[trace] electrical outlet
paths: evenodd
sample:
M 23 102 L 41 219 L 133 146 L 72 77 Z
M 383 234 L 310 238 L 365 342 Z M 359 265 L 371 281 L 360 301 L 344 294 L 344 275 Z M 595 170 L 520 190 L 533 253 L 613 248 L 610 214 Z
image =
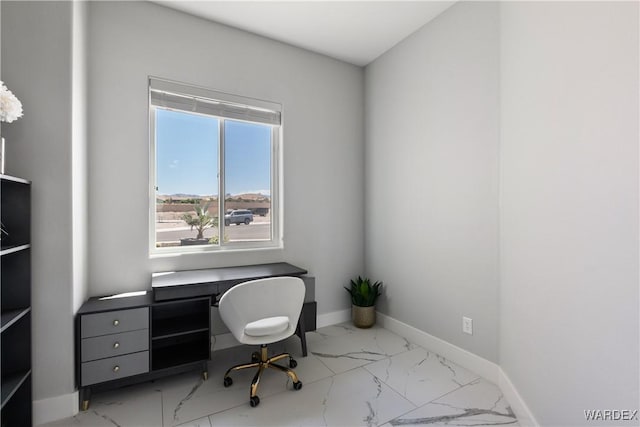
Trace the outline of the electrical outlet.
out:
M 467 317 L 463 317 L 463 325 L 462 329 L 464 333 L 471 335 L 473 334 L 473 321 L 472 319 Z

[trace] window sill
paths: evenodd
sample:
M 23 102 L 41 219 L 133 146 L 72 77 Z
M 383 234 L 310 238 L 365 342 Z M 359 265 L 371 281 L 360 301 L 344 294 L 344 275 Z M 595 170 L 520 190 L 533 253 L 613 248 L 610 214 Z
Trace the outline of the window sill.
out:
M 205 247 L 191 246 L 192 247 L 187 246 L 180 250 L 175 250 L 164 252 L 159 251 L 150 253 L 149 256 L 150 259 L 166 258 L 173 258 L 196 255 L 215 255 L 233 253 L 242 253 L 246 254 L 255 253 L 282 252 L 284 249 L 283 243 L 267 247 L 265 246 L 258 247 L 244 246 L 235 246 L 220 247 L 213 249 Z

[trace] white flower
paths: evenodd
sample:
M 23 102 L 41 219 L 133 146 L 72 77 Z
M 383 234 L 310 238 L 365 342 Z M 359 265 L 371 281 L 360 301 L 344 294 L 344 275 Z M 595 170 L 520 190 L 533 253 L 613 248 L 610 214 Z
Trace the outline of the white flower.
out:
M 0 121 L 10 123 L 19 118 L 23 116 L 22 104 L 14 94 L 6 87 L 2 81 L 0 81 Z

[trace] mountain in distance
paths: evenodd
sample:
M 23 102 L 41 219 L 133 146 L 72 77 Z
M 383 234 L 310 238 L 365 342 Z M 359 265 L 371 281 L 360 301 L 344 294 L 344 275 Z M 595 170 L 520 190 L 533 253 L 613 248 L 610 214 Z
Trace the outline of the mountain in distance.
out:
M 165 195 L 160 196 L 163 197 L 182 198 L 201 198 L 218 197 L 216 196 L 206 196 L 194 194 L 176 193 L 177 194 Z
M 216 199 L 219 197 L 216 195 L 199 195 L 195 194 L 175 193 L 177 194 L 165 195 L 158 195 L 157 198 L 163 200 L 170 199 L 174 199 L 178 200 L 183 199 Z M 235 199 L 240 198 L 246 200 L 253 200 L 270 199 L 269 195 L 258 193 L 244 193 L 242 194 L 227 194 L 225 198 L 230 198 Z
M 225 197 L 228 199 L 234 199 L 253 200 L 259 200 L 270 199 L 270 196 L 259 193 L 242 193 L 244 194 L 228 195 Z

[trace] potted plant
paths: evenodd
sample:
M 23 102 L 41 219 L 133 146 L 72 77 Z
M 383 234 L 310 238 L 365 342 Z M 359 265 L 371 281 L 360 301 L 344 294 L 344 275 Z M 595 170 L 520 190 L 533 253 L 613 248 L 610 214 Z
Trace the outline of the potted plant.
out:
M 183 214 L 182 219 L 190 226 L 193 231 L 194 227 L 197 231 L 197 235 L 196 238 L 185 238 L 181 239 L 181 246 L 190 245 L 205 245 L 210 243 L 210 239 L 204 237 L 204 230 L 211 227 L 218 227 L 218 217 L 214 217 L 210 216 L 208 210 L 211 203 L 206 203 L 203 207 L 199 204 L 194 206 L 195 212 L 195 216 L 190 213 Z
M 352 319 L 355 326 L 361 328 L 368 328 L 374 325 L 376 320 L 375 302 L 381 294 L 382 282 L 378 281 L 372 284 L 370 279 L 358 276 L 358 278 L 350 281 L 350 288 L 344 287 L 351 296 L 352 306 Z

